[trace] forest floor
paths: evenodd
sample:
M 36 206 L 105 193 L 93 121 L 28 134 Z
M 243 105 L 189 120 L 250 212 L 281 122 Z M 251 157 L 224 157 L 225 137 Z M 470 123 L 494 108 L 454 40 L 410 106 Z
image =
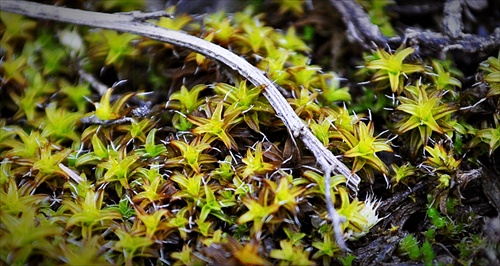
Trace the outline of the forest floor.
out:
M 500 265 L 500 45 L 500 2 L 492 0 L 407 1 L 403 0 L 316 1 L 312 0 L 240 1 L 95 1 L 38 1 L 38 3 L 98 12 L 118 14 L 129 21 L 185 33 L 219 45 L 258 68 L 271 83 L 262 85 L 259 79 L 224 60 L 214 51 L 196 53 L 184 41 L 160 41 L 149 36 L 100 29 L 108 26 L 81 23 L 93 15 L 63 20 L 40 11 L 37 15 L 11 8 L 8 0 L 1 4 L 0 93 L 0 260 L 7 264 L 51 265 L 55 264 L 200 265 Z M 281 112 L 269 86 L 275 86 L 295 117 Z M 145 19 L 130 11 L 153 12 L 165 9 L 167 14 Z M 339 165 L 329 170 L 321 153 L 326 151 Z

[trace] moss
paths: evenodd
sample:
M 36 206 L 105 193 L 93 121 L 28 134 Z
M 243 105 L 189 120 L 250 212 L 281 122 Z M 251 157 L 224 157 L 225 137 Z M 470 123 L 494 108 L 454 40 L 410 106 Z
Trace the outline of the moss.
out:
M 46 264 L 73 263 L 84 257 L 84 263 L 142 265 L 167 263 L 177 265 L 227 261 L 237 264 L 354 264 L 364 244 L 382 235 L 404 235 L 404 224 L 391 225 L 382 218 L 399 212 L 386 208 L 371 196 L 363 200 L 361 196 L 372 190 L 387 200 L 422 182 L 428 194 L 414 194 L 415 203 L 425 202 L 426 195 L 432 197 L 421 225 L 426 234 L 400 237 L 397 259 L 433 263 L 446 246 L 457 262 L 467 262 L 479 255 L 474 250 L 485 245 L 477 226 L 478 220 L 463 221 L 459 215 L 482 216 L 464 211 L 468 203 L 458 201 L 457 193 L 468 192 L 462 172 L 479 167 L 481 161 L 494 157 L 500 142 L 497 86 L 498 58 L 491 57 L 475 69 L 486 78 L 479 81 L 484 91 L 468 92 L 471 86 L 456 68 L 452 59 L 441 61 L 428 57 L 413 58 L 414 49 L 403 47 L 394 51 L 379 49 L 364 56 L 361 71 L 346 71 L 348 80 L 371 81 L 360 85 L 367 94 L 360 95 L 336 73 L 312 63 L 315 37 L 303 38 L 313 26 L 307 22 L 269 26 L 272 16 L 287 14 L 291 22 L 299 22 L 298 14 L 307 16 L 305 1 L 278 1 L 279 9 L 259 13 L 251 8 L 232 14 L 222 12 L 196 17 L 185 15 L 151 21 L 161 27 L 181 29 L 232 50 L 260 68 L 279 86 L 294 110 L 324 145 L 364 178 L 358 197 L 347 188 L 345 176 L 332 176 L 331 188 L 324 187 L 322 175 L 310 153 L 288 136 L 288 131 L 263 95 L 265 88 L 255 87 L 201 55 L 137 36 L 50 23 L 35 29 L 42 22 L 1 12 L 5 59 L 0 68 L 3 77 L 0 142 L 0 217 L 0 259 L 8 264 L 36 263 L 41 257 Z M 351 254 L 343 254 L 336 243 L 324 202 L 326 189 L 331 191 L 333 203 L 343 218 L 342 231 L 352 249 Z M 79 70 L 103 80 L 99 73 L 111 71 L 112 86 L 101 95 L 79 76 Z M 141 6 L 140 1 L 110 2 L 92 7 L 102 11 L 116 10 L 125 11 Z M 56 31 L 71 35 L 82 42 L 72 45 L 63 37 L 55 39 Z M 383 11 L 383 5 L 370 1 L 372 18 Z M 378 21 L 391 33 L 390 20 Z M 371 109 L 372 98 L 382 99 Z M 389 153 L 398 159 L 388 160 Z

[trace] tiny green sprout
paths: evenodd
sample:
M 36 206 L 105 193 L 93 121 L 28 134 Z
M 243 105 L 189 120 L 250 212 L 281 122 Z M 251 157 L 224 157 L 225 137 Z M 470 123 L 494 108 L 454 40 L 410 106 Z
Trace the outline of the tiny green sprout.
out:
M 17 120 L 25 116 L 29 122 L 34 121 L 38 115 L 37 110 L 38 106 L 45 101 L 45 97 L 48 95 L 52 95 L 56 90 L 54 83 L 45 79 L 40 73 L 33 69 L 27 69 L 24 74 L 26 78 L 28 86 L 24 91 L 24 95 L 20 96 L 13 93 L 9 94 L 14 102 L 19 108 L 13 116 L 13 120 Z
M 66 167 L 62 164 L 58 165 L 71 179 L 71 181 L 67 182 L 63 185 L 64 188 L 69 190 L 71 192 L 70 194 L 72 199 L 75 200 L 79 198 L 84 198 L 88 190 L 92 190 L 94 185 L 93 181 L 87 179 L 85 174 L 83 173 L 79 175 L 78 175 L 71 169 L 67 167 Z
M 203 245 L 207 246 L 207 247 L 212 245 L 215 244 L 221 243 L 224 241 L 223 237 L 223 233 L 221 229 L 218 229 L 213 232 L 210 237 L 208 237 L 202 240 Z
M 287 50 L 295 52 L 308 52 L 311 50 L 302 39 L 298 36 L 297 36 L 295 27 L 291 26 L 293 27 L 288 28 L 285 35 L 282 34 L 275 31 L 273 36 L 272 34 L 272 38 L 274 38 L 278 46 Z
M 448 188 L 450 185 L 450 180 L 452 179 L 450 175 L 448 174 L 446 174 L 438 173 L 438 180 L 440 183 L 440 187 Z
M 325 177 L 315 172 L 310 170 L 306 170 L 303 175 L 304 177 L 312 183 L 316 183 L 316 186 L 312 186 L 307 189 L 305 193 L 312 194 L 317 194 L 324 195 L 325 193 L 324 179 Z M 330 177 L 330 185 L 331 195 L 334 195 L 334 189 L 340 185 L 341 184 L 346 182 L 346 178 L 342 175 L 335 175 Z M 334 200 L 333 197 L 332 200 Z
M 172 108 L 186 114 L 190 114 L 194 111 L 201 105 L 205 102 L 204 100 L 199 98 L 199 95 L 202 90 L 206 89 L 206 85 L 200 84 L 195 86 L 189 91 L 183 84 L 180 89 L 180 90 L 173 93 L 170 97 L 166 107 L 168 108 Z
M 51 243 L 51 238 L 61 236 L 63 229 L 58 225 L 47 220 L 43 215 L 39 215 L 36 207 L 27 204 L 20 215 L 13 215 L 6 212 L 0 212 L 0 219 L 2 222 L 2 241 L 0 241 L 0 247 L 2 247 L 2 253 L 0 256 L 7 265 L 26 265 L 30 263 L 30 259 L 36 256 L 50 257 L 55 258 L 57 255 Z
M 285 65 L 289 62 L 287 62 L 290 57 L 291 52 L 281 48 L 269 47 L 268 50 L 268 56 L 267 56 L 257 63 L 258 68 L 266 72 L 270 79 L 277 84 L 281 86 L 288 84 L 291 86 L 294 85 L 289 81 L 290 73 L 285 70 Z
M 169 197 L 170 196 L 163 192 L 166 188 L 164 185 L 165 181 L 159 172 L 159 168 L 160 168 L 158 164 L 154 164 L 150 166 L 150 169 L 141 168 L 136 171 L 142 176 L 143 181 L 140 186 L 144 190 L 138 193 L 131 199 L 135 203 L 140 203 L 140 207 L 144 208 L 150 203 L 155 203 Z
M 171 145 L 175 146 L 181 152 L 181 156 L 170 158 L 164 163 L 169 166 L 186 165 L 190 167 L 194 171 L 197 173 L 201 173 L 201 168 L 203 164 L 209 164 L 217 162 L 216 158 L 210 155 L 202 153 L 204 151 L 211 148 L 209 144 L 202 142 L 198 136 L 189 144 L 183 141 L 177 140 L 171 141 Z
M 181 15 L 177 15 L 173 18 L 167 17 L 162 17 L 158 20 L 157 25 L 157 26 L 168 29 L 178 31 L 184 28 L 192 19 L 189 15 L 183 14 L 179 14 Z M 171 14 L 175 13 L 176 6 L 172 6 L 168 8 L 165 11 Z
M 404 89 L 404 79 L 406 75 L 424 70 L 423 66 L 403 63 L 404 59 L 415 51 L 415 49 L 410 47 L 403 49 L 398 49 L 395 54 L 391 54 L 381 49 L 377 49 L 376 53 L 375 60 L 369 61 L 365 68 L 371 69 L 376 71 L 372 78 L 373 82 L 381 81 L 389 79 L 390 87 L 393 93 L 401 94 Z
M 86 99 L 88 97 L 91 95 L 91 92 L 88 84 L 82 83 L 77 85 L 73 85 L 69 84 L 66 80 L 62 79 L 59 83 L 60 91 L 65 94 L 69 100 L 72 106 L 76 106 L 79 113 L 85 112 L 88 103 Z
M 124 261 L 124 265 L 129 266 L 134 266 L 133 259 L 138 256 L 153 257 L 152 250 L 147 248 L 154 244 L 154 240 L 151 239 L 145 236 L 140 235 L 121 228 L 114 229 L 114 233 L 119 239 L 118 241 L 114 242 L 113 249 L 120 252 L 123 257 Z
M 489 57 L 486 61 L 482 62 L 479 68 L 484 71 L 485 75 L 484 80 L 485 81 L 490 84 L 490 88 L 487 94 L 488 98 L 489 97 L 496 95 L 500 95 L 500 52 L 499 50 L 498 57 Z
M 47 145 L 48 141 L 45 137 L 43 137 L 39 131 L 32 131 L 28 134 L 27 132 L 22 129 L 18 127 L 13 127 L 12 132 L 16 134 L 20 141 L 16 139 L 10 138 L 3 141 L 2 146 L 10 147 L 10 150 L 7 150 L 5 156 L 15 159 L 17 158 L 34 159 L 39 153 L 40 148 Z
M 430 166 L 437 171 L 441 171 L 450 174 L 455 172 L 458 168 L 461 162 L 461 159 L 457 160 L 454 157 L 453 150 L 447 151 L 442 142 L 435 144 L 433 148 L 425 145 L 425 149 L 429 154 L 424 162 L 425 163 Z
M 37 206 L 39 205 L 48 199 L 48 196 L 43 194 L 38 194 L 30 195 L 33 191 L 29 189 L 30 185 L 26 183 L 20 187 L 18 186 L 13 178 L 9 178 L 7 182 L 7 186 L 5 190 L 0 189 L 0 209 L 2 213 L 7 213 L 16 216 L 20 214 L 26 210 L 27 206 Z
M 300 85 L 300 88 L 310 90 L 320 81 L 320 75 L 317 75 L 321 69 L 319 66 L 311 65 L 313 66 L 305 65 L 299 65 L 287 68 L 287 72 L 289 72 L 294 83 Z M 300 93 L 303 94 L 302 90 Z
M 220 181 L 225 180 L 223 181 L 229 182 L 231 181 L 235 173 L 235 172 L 232 165 L 232 157 L 228 154 L 223 161 L 219 161 L 219 167 L 215 169 L 211 172 L 211 176 L 214 177 Z
M 245 196 L 253 191 L 253 186 L 243 181 L 239 176 L 240 175 L 235 175 L 232 181 L 236 189 L 234 194 L 238 196 L 239 199 L 243 198 Z
M 240 12 L 235 13 L 233 17 L 232 16 L 232 21 L 236 27 L 237 26 L 242 27 L 242 25 L 248 24 L 249 25 L 259 25 L 263 22 L 262 21 L 263 14 L 255 14 L 255 6 L 248 5 L 245 9 L 244 9 Z
M 243 35 L 235 35 L 234 38 L 239 41 L 241 46 L 243 49 L 242 53 L 247 54 L 247 53 L 262 54 L 262 50 L 267 47 L 272 45 L 272 40 L 268 36 L 273 32 L 273 28 L 265 26 L 258 24 L 246 24 L 242 24 Z
M 113 145 L 105 145 L 101 140 L 97 134 L 93 134 L 91 141 L 93 151 L 84 154 L 76 158 L 75 165 L 79 166 L 87 164 L 96 164 L 101 161 L 110 157 L 116 158 L 118 156 L 118 152 Z
M 431 227 L 426 231 L 424 232 L 425 238 L 428 241 L 434 242 L 435 241 L 436 233 L 436 228 L 432 227 Z
M 290 229 L 286 227 L 282 229 L 284 230 L 284 231 L 287 236 L 287 238 L 291 241 L 293 245 L 299 245 L 301 244 L 301 240 L 307 235 L 305 233 L 297 232 L 293 231 Z
M 279 5 L 279 9 L 278 13 L 282 15 L 286 13 L 290 13 L 294 15 L 295 16 L 300 17 L 302 16 L 304 12 L 304 8 L 306 1 L 304 0 L 289 1 L 287 0 L 278 0 L 276 1 Z
M 83 239 L 79 241 L 63 242 L 59 244 L 58 249 L 60 252 L 60 257 L 62 261 L 68 265 L 76 266 L 77 265 L 105 265 L 109 263 L 106 259 L 105 255 L 100 252 L 100 243 L 101 236 L 94 236 L 89 239 Z
M 290 56 L 289 60 L 289 64 L 293 66 L 305 66 L 309 65 L 310 59 L 311 58 L 301 53 L 291 53 Z M 318 68 L 318 72 L 322 69 Z M 315 82 L 318 80 L 314 79 L 314 83 Z M 317 85 L 316 83 L 313 84 Z
M 340 101 L 346 102 L 350 102 L 352 98 L 349 92 L 349 87 L 340 87 L 340 82 L 338 77 L 335 72 L 328 72 L 330 73 L 321 74 L 320 77 L 321 88 L 322 92 L 321 97 L 326 105 L 331 105 L 335 102 Z
M 279 262 L 278 265 L 288 265 L 292 264 L 301 265 L 314 265 L 315 263 L 309 260 L 309 251 L 304 251 L 303 247 L 299 246 L 294 246 L 290 241 L 286 240 L 280 240 L 280 249 L 275 249 L 270 252 L 270 257 L 280 260 L 280 264 Z
M 150 131 L 152 127 L 154 127 L 155 123 L 148 119 L 143 119 L 139 121 L 136 121 L 136 119 L 131 119 L 131 123 L 129 124 L 124 124 L 120 125 L 115 129 L 118 131 L 128 132 L 128 133 L 132 139 L 136 139 L 140 141 L 142 143 L 146 142 L 146 132 Z M 129 138 L 125 138 L 124 140 L 129 140 Z
M 400 135 L 415 128 L 417 128 L 420 134 L 420 141 L 412 141 L 412 143 L 418 143 L 418 146 L 422 145 L 426 145 L 433 131 L 442 134 L 451 131 L 447 124 L 452 120 L 449 116 L 457 110 L 456 106 L 447 105 L 441 103 L 442 93 L 438 91 L 428 93 L 425 86 L 422 85 L 418 86 L 407 86 L 406 88 L 409 92 L 407 97 L 401 96 L 397 98 L 402 102 L 396 109 L 408 114 L 407 116 L 400 121 L 396 123 L 395 127 Z M 412 147 L 415 149 L 419 147 Z
M 264 161 L 264 153 L 262 150 L 262 142 L 258 142 L 255 146 L 255 149 L 253 153 L 251 148 L 247 149 L 246 157 L 241 160 L 245 165 L 241 174 L 242 178 L 247 178 L 253 175 L 259 175 L 274 171 L 276 167 L 274 164 L 270 163 Z
M 401 181 L 406 182 L 406 181 L 409 177 L 414 176 L 416 172 L 416 168 L 409 163 L 409 162 L 401 166 L 397 166 L 396 164 L 391 164 L 391 167 L 393 171 L 393 173 L 391 181 L 396 182 L 394 183 L 399 184 Z
M 418 261 L 421 255 L 420 249 L 416 237 L 411 234 L 410 234 L 403 238 L 399 244 L 399 248 L 400 252 L 406 255 L 413 261 Z
M 115 31 L 111 30 L 104 30 L 100 31 L 94 32 L 88 35 L 88 39 L 91 44 L 91 53 L 93 50 L 95 56 L 105 56 L 104 63 L 107 65 L 113 65 L 119 69 L 124 64 L 126 59 L 132 58 L 138 54 L 139 50 L 134 48 L 130 43 L 133 41 L 138 39 L 138 36 L 133 34 L 125 33 L 120 34 Z
M 454 87 L 461 88 L 462 86 L 461 82 L 457 78 L 450 76 L 453 74 L 457 76 L 464 75 L 457 70 L 451 70 L 447 63 L 442 61 L 434 60 L 432 62 L 432 67 L 434 71 L 431 75 L 431 77 L 434 82 L 433 86 L 438 90 L 447 90 L 455 93 Z
M 161 209 L 157 210 L 152 213 L 148 213 L 140 207 L 135 207 L 136 213 L 137 213 L 136 217 L 143 223 L 146 228 L 146 237 L 150 239 L 156 239 L 155 235 L 158 231 L 163 230 L 167 230 L 170 228 L 167 222 L 164 218 L 168 216 L 169 212 L 165 209 Z
M 354 125 L 354 134 L 352 134 L 346 130 L 342 129 L 339 129 L 340 134 L 350 149 L 345 152 L 343 156 L 354 159 L 352 170 L 354 172 L 364 169 L 370 178 L 373 176 L 370 171 L 363 167 L 367 165 L 385 174 L 388 173 L 387 167 L 383 162 L 376 154 L 376 152 L 384 151 L 391 152 L 393 151 L 386 139 L 374 137 L 374 126 L 372 120 L 367 125 L 363 122 Z
M 231 22 L 226 13 L 221 11 L 214 13 L 210 14 L 204 17 L 204 22 L 207 32 L 214 33 L 214 40 L 225 47 L 229 43 L 233 36 L 237 31 L 231 24 Z
M 136 212 L 133 206 L 132 207 L 128 198 L 123 198 L 125 199 L 121 199 L 118 204 L 114 205 L 111 205 L 109 209 L 113 210 L 113 209 L 118 211 L 123 217 L 125 219 L 129 219 L 136 216 Z
M 202 262 L 202 261 L 195 256 L 193 256 L 193 249 L 186 244 L 182 246 L 182 251 L 178 252 L 172 252 L 170 256 L 171 258 L 176 260 L 173 265 L 174 266 L 188 265 L 197 266 L 201 266 L 206 264 Z
M 209 107 L 207 110 L 208 111 L 207 115 L 210 119 L 194 116 L 188 116 L 188 121 L 198 126 L 191 131 L 197 135 L 204 134 L 202 142 L 210 144 L 216 138 L 222 141 L 228 149 L 237 149 L 238 145 L 233 138 L 229 133 L 230 129 L 242 120 L 242 117 L 238 118 L 239 112 L 232 112 L 223 116 L 222 114 L 223 108 L 223 103 L 221 102 L 217 104 L 217 105 L 214 111 L 211 111 Z
M 342 265 L 345 266 L 352 266 L 354 261 L 356 258 L 356 256 L 352 254 L 346 254 L 344 257 L 338 258 Z
M 146 140 L 142 148 L 135 150 L 135 153 L 147 158 L 154 158 L 161 155 L 165 155 L 168 151 L 164 144 L 155 144 L 155 135 L 158 129 L 154 128 L 149 131 L 149 132 L 146 138 Z
M 134 94 L 132 93 L 128 93 L 119 98 L 116 102 L 111 105 L 110 100 L 113 89 L 109 88 L 102 96 L 100 102 L 94 104 L 96 109 L 94 113 L 97 118 L 104 121 L 117 119 L 122 117 L 125 104 Z
M 427 214 L 432 223 L 437 229 L 441 229 L 445 227 L 446 225 L 446 218 L 440 215 L 437 209 L 433 207 L 429 207 L 427 211 Z
M 305 187 L 293 186 L 291 183 L 292 175 L 282 176 L 278 185 L 270 180 L 266 179 L 264 180 L 268 183 L 275 194 L 273 203 L 279 205 L 277 206 L 282 206 L 290 212 L 295 214 L 297 209 L 297 203 L 298 205 L 297 198 L 305 191 Z
M 323 265 L 329 265 L 331 264 L 331 260 L 340 250 L 336 243 L 332 238 L 332 233 L 330 232 L 326 232 L 323 236 L 323 237 L 322 241 L 313 241 L 312 245 L 317 251 L 313 254 L 312 258 L 315 259 L 322 258 Z
M 317 122 L 316 119 L 309 119 L 308 121 L 309 129 L 310 127 L 312 133 L 316 136 L 325 147 L 328 147 L 330 144 L 330 138 L 334 137 L 336 135 L 330 129 L 333 123 L 334 117 L 332 116 L 328 116 Z
M 100 163 L 97 167 L 101 169 L 106 169 L 106 171 L 99 183 L 109 183 L 118 181 L 122 188 L 130 189 L 129 179 L 133 174 L 133 172 L 137 167 L 136 161 L 139 159 L 139 155 L 135 154 L 127 156 L 119 156 L 118 158 L 110 157 L 107 161 Z
M 230 223 L 232 222 L 224 213 L 222 209 L 223 207 L 227 207 L 231 206 L 236 205 L 236 201 L 232 198 L 219 199 L 215 196 L 214 191 L 209 185 L 204 184 L 205 196 L 205 201 L 202 205 L 202 207 L 199 218 L 199 221 L 205 221 L 210 214 L 216 217 L 220 220 Z
M 53 43 L 51 43 L 46 45 L 46 49 L 42 49 L 43 69 L 43 76 L 49 76 L 59 74 L 67 74 L 69 71 L 65 61 L 67 61 L 67 54 L 65 50 L 60 48 Z M 50 46 L 54 46 L 53 50 Z
M 258 201 L 253 199 L 249 197 L 245 197 L 242 201 L 245 206 L 247 207 L 248 211 L 242 215 L 237 220 L 238 224 L 243 224 L 253 220 L 253 233 L 258 234 L 261 230 L 266 220 L 272 215 L 278 211 L 280 205 L 274 204 L 270 205 L 264 204 L 259 203 Z
M 433 263 L 434 257 L 435 259 L 435 254 L 432 248 L 432 244 L 428 241 L 426 239 L 422 245 L 421 250 L 423 258 L 424 264 L 426 266 L 430 266 L 434 265 Z
M 497 123 L 495 128 L 489 128 L 483 129 L 478 131 L 476 135 L 481 141 L 488 144 L 489 146 L 489 155 L 491 156 L 495 150 L 499 147 L 500 147 L 500 127 Z
M 40 155 L 39 159 L 34 162 L 32 167 L 34 170 L 38 170 L 35 180 L 36 184 L 39 185 L 45 181 L 45 180 L 54 175 L 65 176 L 64 172 L 63 172 L 59 166 L 60 163 L 67 158 L 71 151 L 70 149 L 66 149 L 59 151 L 53 152 L 55 147 L 51 146 L 46 146 L 40 149 Z
M 177 112 L 173 115 L 172 120 L 172 124 L 177 130 L 182 131 L 186 131 L 190 130 L 193 126 L 193 124 L 187 120 L 187 118 L 185 114 L 179 113 Z
M 273 265 L 259 255 L 259 245 L 256 241 L 252 241 L 247 243 L 241 247 L 242 246 L 237 244 L 238 248 L 233 254 L 233 256 L 238 259 L 238 261 L 244 265 L 261 265 L 268 266 Z
M 200 214 L 199 221 L 205 221 L 210 213 L 217 214 L 218 214 L 219 217 L 222 213 L 222 206 L 216 198 L 214 194 L 214 191 L 209 186 L 205 184 L 204 186 L 206 202 L 204 203 Z
M 235 87 L 225 83 L 219 83 L 214 86 L 214 90 L 222 97 L 224 97 L 225 101 L 230 105 L 225 111 L 227 114 L 234 112 L 242 113 L 244 120 L 250 128 L 257 132 L 260 132 L 259 121 L 257 110 L 258 111 L 272 112 L 272 107 L 265 101 L 264 101 L 259 97 L 263 87 L 261 86 L 251 88 L 247 88 L 246 81 L 238 82 Z
M 198 232 L 204 237 L 208 237 L 213 230 L 210 230 L 212 226 L 212 222 L 208 221 L 204 221 L 200 219 L 199 218 L 196 222 L 197 227 L 197 232 Z
M 184 207 L 176 213 L 174 217 L 169 220 L 168 221 L 168 225 L 173 228 L 177 229 L 182 239 L 185 240 L 187 239 L 187 234 L 189 230 L 185 227 L 191 222 L 185 217 L 190 214 L 188 214 L 188 208 Z
M 1 46 L 5 48 L 9 53 L 13 53 L 14 48 L 10 45 L 13 41 L 18 40 L 24 40 L 33 38 L 30 32 L 36 28 L 37 24 L 35 21 L 28 19 L 21 15 L 10 13 L 5 12 L 1 11 L 0 14 L 0 19 L 4 26 L 2 33 L 2 37 L 0 41 Z
M 294 109 L 296 114 L 300 116 L 304 116 L 309 118 L 313 118 L 316 114 L 320 113 L 321 109 L 317 102 L 318 92 L 311 93 L 307 88 L 303 88 L 299 90 L 301 91 L 295 90 L 296 95 L 295 98 L 291 98 L 287 99 L 287 100 Z
M 332 117 L 332 121 L 335 128 L 339 129 L 343 129 L 351 133 L 355 132 L 354 131 L 354 125 L 360 122 L 365 116 L 364 114 L 356 114 L 354 113 L 351 115 L 348 109 L 344 105 L 343 107 L 334 109 L 334 110 L 324 108 L 327 110 L 327 114 Z M 336 138 L 341 138 L 341 134 L 333 132 L 333 133 Z
M 374 225 L 373 221 L 368 221 L 368 218 L 372 217 L 365 217 L 366 214 L 360 212 L 366 207 L 364 203 L 359 201 L 358 198 L 353 199 L 351 203 L 348 193 L 344 187 L 338 187 L 338 193 L 337 193 L 340 197 L 341 202 L 340 206 L 337 210 L 338 214 L 345 217 L 346 221 L 342 224 L 342 228 L 351 234 L 355 234 L 357 233 L 362 234 L 366 233 L 365 231 L 369 230 L 369 224 Z
M 92 190 L 87 190 L 84 198 L 78 198 L 76 202 L 71 199 L 64 199 L 61 204 L 66 207 L 72 214 L 67 221 L 66 227 L 69 228 L 75 226 L 81 227 L 81 234 L 83 238 L 88 239 L 93 235 L 94 229 L 105 228 L 109 225 L 111 220 L 121 219 L 122 215 L 116 210 L 110 207 L 103 208 L 103 204 L 104 190 L 99 190 L 96 192 Z M 94 228 L 95 226 L 99 226 L 98 228 Z
M 10 81 L 16 82 L 23 87 L 26 85 L 26 81 L 25 76 L 23 72 L 27 64 L 27 58 L 22 55 L 14 59 L 8 59 L 1 64 L 0 68 L 2 71 L 2 83 L 4 84 Z
M 65 139 L 72 140 L 75 147 L 78 147 L 80 142 L 80 137 L 75 131 L 76 125 L 82 114 L 78 113 L 69 112 L 62 108 L 57 108 L 55 104 L 51 104 L 45 109 L 46 117 L 40 123 L 40 127 L 43 128 L 42 136 L 53 140 L 57 143 Z
M 192 175 L 188 176 L 187 175 L 176 172 L 169 179 L 173 181 L 180 187 L 180 190 L 173 195 L 173 197 L 184 198 L 188 199 L 192 202 L 197 202 L 204 194 L 204 189 L 202 189 L 204 174 L 202 173 L 195 173 Z
M 9 177 L 14 176 L 12 172 L 12 165 L 13 163 L 9 161 L 10 160 L 6 158 L 1 161 L 0 164 L 0 188 L 3 188 L 5 184 L 7 184 L 10 180 L 11 178 Z M 1 198 L 0 201 L 1 203 Z M 0 208 L 1 210 L 1 206 Z

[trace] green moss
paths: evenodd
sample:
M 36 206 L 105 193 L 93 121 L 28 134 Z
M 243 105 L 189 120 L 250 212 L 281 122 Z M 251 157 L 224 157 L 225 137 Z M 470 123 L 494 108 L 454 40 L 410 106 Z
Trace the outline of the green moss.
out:
M 0 124 L 0 239 L 0 258 L 7 264 L 30 264 L 42 260 L 47 264 L 81 263 L 144 265 L 167 263 L 175 265 L 216 263 L 221 259 L 239 264 L 355 264 L 357 256 L 342 253 L 336 242 L 324 202 L 327 189 L 342 220 L 341 231 L 354 249 L 378 236 L 395 233 L 386 228 L 371 229 L 391 210 L 379 210 L 379 202 L 369 195 L 363 202 L 347 188 L 345 176 L 331 176 L 331 187 L 326 188 L 315 160 L 294 140 L 265 97 L 266 88 L 254 86 L 205 57 L 176 47 L 133 35 L 75 27 L 72 33 L 82 42 L 69 49 L 67 40 L 53 38 L 61 25 L 49 23 L 35 32 L 36 21 L 2 12 L 2 45 L 6 52 L 1 66 L 3 103 Z M 356 77 L 343 70 L 350 82 L 344 82 L 337 73 L 314 64 L 313 45 L 319 31 L 307 20 L 297 23 L 300 16 L 309 16 L 304 1 L 275 1 L 279 8 L 256 14 L 255 6 L 233 14 L 221 12 L 200 17 L 183 15 L 151 21 L 161 27 L 184 31 L 232 50 L 262 70 L 278 85 L 294 110 L 324 146 L 337 155 L 372 188 L 362 184 L 359 194 L 364 195 L 373 189 L 388 198 L 404 193 L 418 182 L 423 183 L 432 200 L 423 223 L 424 235 L 410 234 L 400 240 L 397 259 L 433 264 L 442 251 L 440 245 L 443 241 L 460 263 L 469 263 L 477 254 L 475 250 L 485 245 L 476 228 L 459 217 L 463 203 L 454 194 L 467 188 L 460 181 L 461 172 L 476 166 L 472 161 L 494 156 L 500 142 L 498 127 L 498 107 L 495 78 L 498 71 L 497 57 L 490 57 L 477 68 L 484 76 L 485 91 L 467 92 L 467 84 L 451 59 L 441 61 L 424 57 L 413 61 L 414 48 L 402 47 L 394 52 L 380 49 L 364 56 L 363 68 Z M 79 77 L 78 70 L 84 70 L 97 78 L 106 79 L 98 73 L 113 72 L 111 83 L 124 80 L 100 95 Z M 143 6 L 142 1 L 106 1 L 93 7 L 102 11 L 126 11 Z M 384 7 L 391 1 L 370 1 L 367 7 L 373 20 L 385 12 Z M 487 99 L 478 103 L 483 113 L 468 113 L 467 101 Z M 279 25 L 271 17 L 288 14 L 293 24 Z M 355 79 L 370 80 L 361 91 L 352 90 Z M 376 22 L 389 34 L 392 28 L 389 19 Z M 389 176 L 393 191 L 380 188 Z M 416 203 L 425 196 L 415 194 Z M 398 159 L 388 160 L 390 152 Z

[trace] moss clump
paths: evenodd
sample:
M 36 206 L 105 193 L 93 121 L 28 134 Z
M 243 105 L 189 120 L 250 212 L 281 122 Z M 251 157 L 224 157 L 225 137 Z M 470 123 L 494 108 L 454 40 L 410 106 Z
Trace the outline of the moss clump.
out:
M 129 265 L 222 263 L 267 265 L 297 263 L 303 265 L 356 262 L 369 241 L 386 238 L 400 246 L 394 260 L 433 263 L 444 245 L 459 263 L 480 256 L 474 250 L 488 246 L 479 233 L 477 216 L 493 213 L 492 208 L 471 211 L 458 199 L 478 187 L 468 188 L 464 171 L 479 168 L 483 161 L 494 157 L 500 142 L 497 83 L 498 58 L 491 57 L 476 69 L 485 76 L 474 91 L 451 61 L 412 57 L 416 50 L 403 47 L 395 51 L 377 50 L 364 56 L 361 70 L 344 70 L 350 80 L 372 81 L 361 89 L 368 93 L 361 95 L 341 82 L 338 74 L 313 63 L 318 60 L 311 53 L 317 43 L 310 35 L 311 24 L 302 22 L 292 26 L 271 20 L 272 15 L 284 14 L 296 23 L 304 12 L 305 1 L 279 1 L 277 10 L 258 13 L 258 4 L 232 14 L 220 12 L 198 17 L 183 15 L 151 21 L 161 27 L 183 30 L 232 50 L 263 70 L 279 87 L 295 111 L 322 143 L 364 179 L 358 198 L 347 188 L 345 176 L 331 176 L 331 188 L 326 188 L 314 157 L 293 139 L 263 94 L 265 88 L 255 87 L 201 55 L 139 36 L 52 23 L 36 28 L 42 22 L 2 12 L 2 91 L 0 146 L 1 167 L 0 174 L 0 259 L 8 264 L 125 264 Z M 327 189 L 333 196 L 333 203 L 344 220 L 341 229 L 351 248 L 351 254 L 345 255 L 336 244 L 332 226 L 324 203 Z M 426 236 L 408 234 L 403 214 L 414 215 L 418 210 L 427 212 L 420 228 Z M 138 8 L 139 0 L 126 4 L 99 4 L 92 8 L 99 10 L 125 11 Z M 413 195 L 415 203 L 408 203 L 407 195 L 397 200 L 406 186 L 426 188 Z M 384 204 L 368 195 L 370 190 L 385 199 Z M 89 77 L 98 77 L 108 89 L 104 90 Z M 373 109 L 367 95 L 381 100 Z M 409 204 L 399 210 L 392 210 L 396 204 Z M 372 2 L 374 14 L 383 10 Z M 393 217 L 394 225 L 381 217 Z M 389 21 L 380 21 L 391 31 Z M 398 158 L 389 161 L 389 154 Z

